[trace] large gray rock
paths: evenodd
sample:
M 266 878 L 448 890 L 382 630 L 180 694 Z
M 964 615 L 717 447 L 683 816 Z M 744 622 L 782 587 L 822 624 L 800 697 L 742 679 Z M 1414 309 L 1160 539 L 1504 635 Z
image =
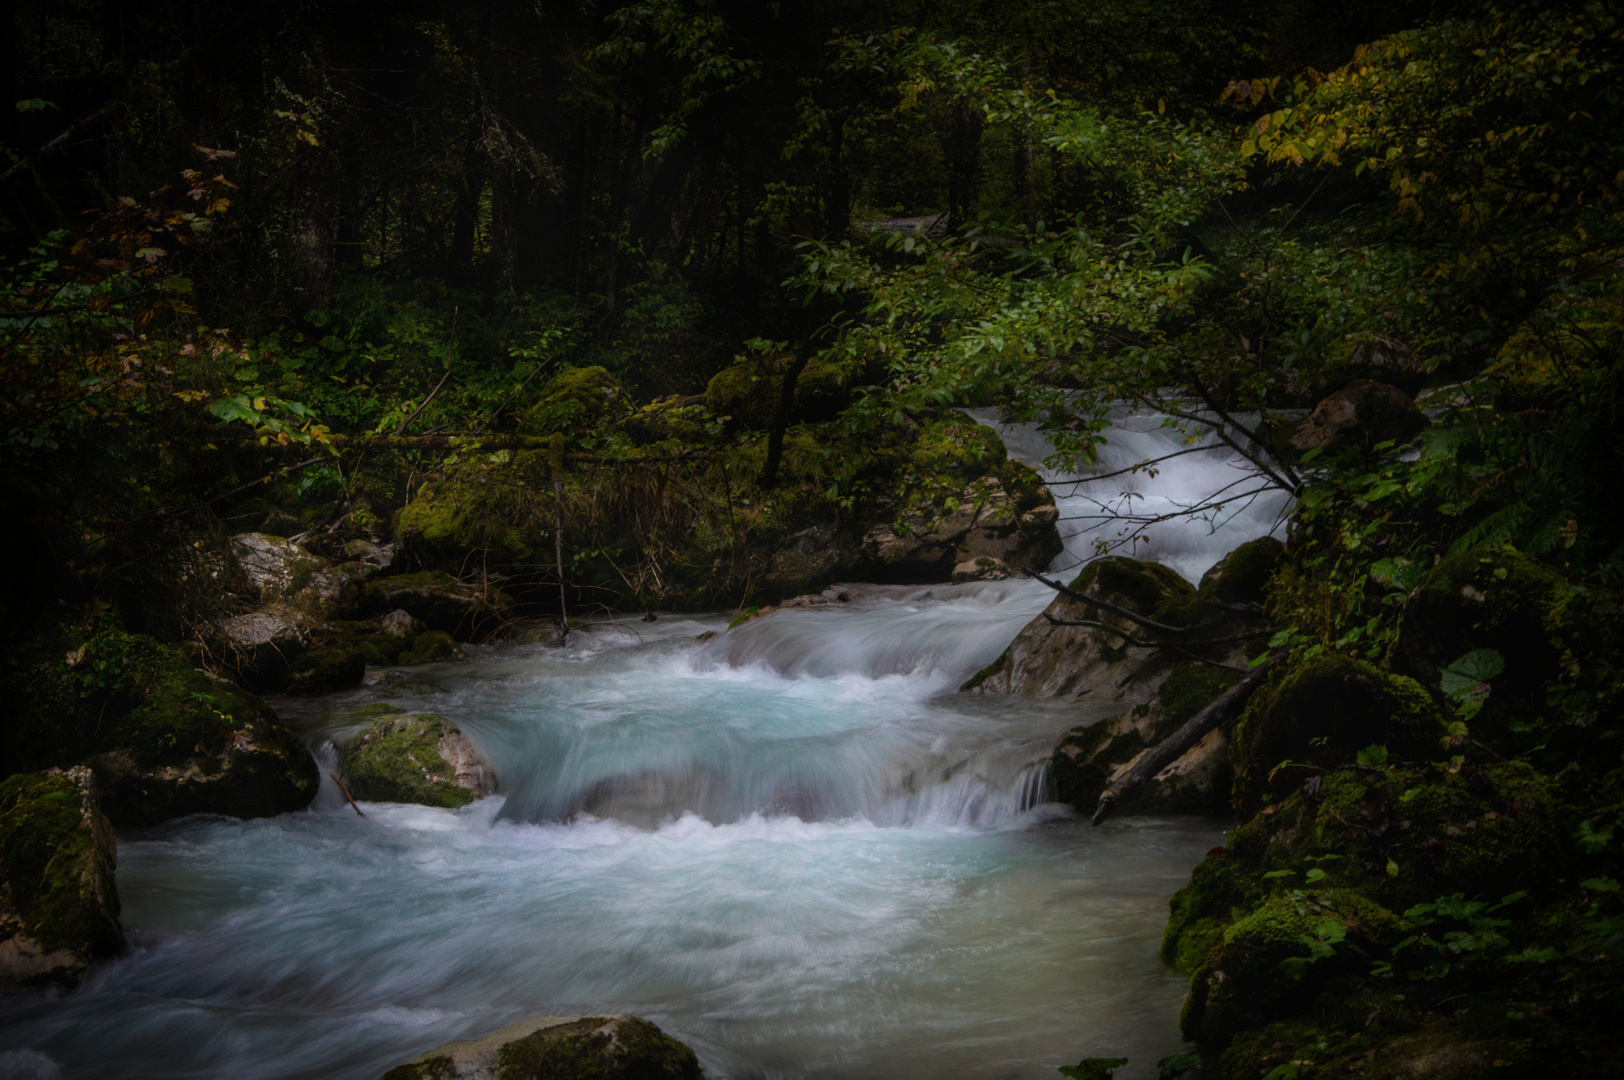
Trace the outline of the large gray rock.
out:
M 123 944 L 115 879 L 116 851 L 112 827 L 100 808 L 92 770 L 81 766 L 66 771 L 14 775 L 0 785 L 0 985 L 74 983 L 94 958 L 116 952 Z
M 968 681 L 962 689 L 984 693 L 1012 693 L 1141 704 L 1151 701 L 1175 663 L 1192 657 L 1243 669 L 1268 635 L 1258 603 L 1284 549 L 1278 540 L 1263 538 L 1238 546 L 1205 574 L 1199 588 L 1193 588 L 1169 568 L 1116 555 L 1092 561 L 1069 585 L 1072 590 L 1113 604 L 1164 625 L 1187 628 L 1183 634 L 1165 634 L 1061 594 L 1020 632 L 1003 655 Z
M 1059 594 L 1046 610 L 1022 630 L 1003 655 L 966 684 L 965 689 L 986 693 L 1015 693 L 1049 697 L 1086 697 L 1091 701 L 1143 702 L 1153 695 L 1172 663 L 1163 649 L 1143 647 L 1133 643 L 1155 637 L 1126 619 Z M 1193 596 L 1196 590 L 1168 568 L 1123 557 L 1107 557 L 1091 562 L 1071 584 L 1072 589 L 1148 616 L 1172 601 Z M 1045 615 L 1061 622 L 1085 621 L 1099 625 L 1053 625 Z
M 263 606 L 280 608 L 313 619 L 336 618 L 353 609 L 360 595 L 365 560 L 335 566 L 289 540 L 261 533 L 245 533 L 230 538 L 233 552 Z
M 297 658 L 309 648 L 312 634 L 319 624 L 295 611 L 283 609 L 268 609 L 232 616 L 222 620 L 218 627 L 229 667 L 248 685 L 258 687 L 278 685 Z
M 353 738 L 344 752 L 343 769 L 351 791 L 358 798 L 455 808 L 495 792 L 496 772 L 463 733 L 442 716 L 393 712 L 381 716 Z
M 1311 414 L 1291 436 L 1290 446 L 1301 454 L 1316 449 L 1331 451 L 1358 446 L 1368 447 L 1387 441 L 1406 442 L 1429 426 L 1426 417 L 1410 398 L 1394 386 L 1362 378 L 1320 401 Z
M 664 1034 L 652 1023 L 625 1014 L 590 1017 L 531 1017 L 483 1038 L 446 1043 L 387 1072 L 380 1080 L 572 1080 L 589 1076 L 601 1080 L 698 1080 L 701 1072 L 696 1055 L 688 1047 Z

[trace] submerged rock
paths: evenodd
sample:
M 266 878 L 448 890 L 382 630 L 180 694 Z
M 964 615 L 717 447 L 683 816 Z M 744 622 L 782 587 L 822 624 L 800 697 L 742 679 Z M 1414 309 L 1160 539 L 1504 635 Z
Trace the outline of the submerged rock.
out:
M 62 631 L 41 642 L 6 684 L 16 708 L 7 748 L 13 769 L 87 764 L 95 771 L 105 812 L 116 827 L 144 825 L 199 811 L 254 818 L 299 809 L 308 804 L 318 788 L 317 768 L 307 748 L 260 699 L 234 685 L 195 670 L 178 652 L 147 637 L 105 627 L 90 633 Z
M 433 714 L 396 714 L 382 716 L 354 737 L 344 751 L 343 771 L 355 798 L 458 808 L 496 791 L 496 774 L 463 733 L 444 718 Z
M 15 775 L 0 783 L 0 984 L 70 983 L 77 980 L 92 959 L 118 951 L 124 943 L 118 919 L 120 907 L 114 877 L 116 854 L 112 828 L 99 805 L 92 770 L 82 766 L 66 771 Z
M 688 1047 L 664 1034 L 653 1024 L 627 1014 L 590 1017 L 533 1017 L 478 1039 L 446 1043 L 389 1071 L 379 1080 L 586 1080 L 698 1080 L 701 1072 L 696 1055 Z

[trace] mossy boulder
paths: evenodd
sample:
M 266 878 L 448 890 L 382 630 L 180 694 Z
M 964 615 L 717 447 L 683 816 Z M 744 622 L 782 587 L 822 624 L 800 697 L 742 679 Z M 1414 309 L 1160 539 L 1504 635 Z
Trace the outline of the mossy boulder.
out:
M 1434 701 L 1414 680 L 1391 674 L 1365 662 L 1335 654 L 1322 654 L 1296 664 L 1276 684 L 1256 692 L 1237 726 L 1233 744 L 1237 773 L 1234 798 L 1237 810 L 1247 815 L 1265 802 L 1278 800 L 1302 784 L 1310 773 L 1353 763 L 1361 748 L 1382 744 L 1394 760 L 1412 760 L 1436 756 L 1445 728 Z
M 380 716 L 352 739 L 343 754 L 343 770 L 351 792 L 355 798 L 453 808 L 463 806 L 495 790 L 495 774 L 464 734 L 446 719 L 432 714 L 391 714 Z
M 767 430 L 775 422 L 782 392 L 783 372 L 790 362 L 786 357 L 773 361 L 746 359 L 721 370 L 708 383 L 705 394 L 705 406 L 712 414 L 731 418 L 734 425 L 751 430 Z M 790 419 L 792 423 L 819 423 L 832 419 L 850 401 L 845 368 L 819 357 L 812 357 L 797 378 Z
M 664 1034 L 656 1025 L 632 1016 L 611 1015 L 591 1017 L 534 1017 L 478 1039 L 447 1043 L 387 1072 L 380 1080 L 697 1080 L 702 1073 L 696 1056 L 690 1048 Z
M 610 419 L 622 416 L 630 410 L 629 398 L 614 376 L 602 366 L 564 367 L 549 379 L 538 391 L 535 400 L 520 414 L 520 429 L 530 434 L 577 433 L 591 431 Z
M 412 574 L 376 579 L 367 585 L 365 601 L 375 611 L 384 612 L 400 609 L 426 624 L 430 629 L 442 631 L 463 640 L 491 631 L 512 615 L 514 603 L 508 595 L 494 586 L 465 583 L 443 571 L 428 570 Z
M 1367 449 L 1384 442 L 1406 442 L 1426 428 L 1429 420 L 1405 393 L 1392 385 L 1368 379 L 1359 379 L 1322 400 L 1290 437 L 1290 448 L 1302 454 L 1314 449 L 1333 451 L 1358 447 Z
M 1542 891 L 1562 846 L 1554 794 L 1549 780 L 1523 761 L 1462 766 L 1453 772 L 1443 765 L 1392 770 L 1344 770 L 1323 780 L 1314 810 L 1311 850 L 1347 855 L 1340 864 L 1323 864 L 1342 879 L 1379 890 L 1396 910 L 1452 892 L 1498 898 L 1519 890 Z
M 1204 597 L 1223 604 L 1261 604 L 1270 580 L 1285 554 L 1285 544 L 1272 537 L 1263 537 L 1242 544 L 1224 556 L 1202 576 L 1197 592 Z
M 1224 1045 L 1237 1033 L 1270 1021 L 1308 1013 L 1329 978 L 1344 972 L 1367 970 L 1372 959 L 1383 955 L 1404 936 L 1404 922 L 1384 907 L 1356 893 L 1329 890 L 1270 899 L 1228 926 L 1196 972 L 1179 1022 L 1186 1038 Z M 1314 959 L 1315 942 L 1329 944 L 1329 953 Z
M 0 784 L 0 984 L 72 983 L 94 958 L 118 951 L 124 944 L 118 918 L 120 908 L 114 877 L 116 857 L 112 827 L 98 805 L 93 774 L 82 765 L 71 770 L 13 775 Z
M 1543 704 L 1545 685 L 1558 675 L 1558 653 L 1547 627 L 1549 618 L 1570 590 L 1560 575 L 1539 560 L 1509 548 L 1472 549 L 1446 557 L 1426 575 L 1404 608 L 1394 665 L 1434 693 L 1439 693 L 1442 670 L 1469 652 L 1481 649 L 1497 649 L 1505 660 L 1505 672 L 1495 679 L 1486 708 L 1496 711 L 1509 705 L 1537 706 Z
M 463 659 L 466 655 L 451 636 L 443 631 L 426 631 L 414 638 L 409 648 L 402 650 L 399 654 L 396 662 L 402 665 L 412 665 L 447 660 Z
M 997 672 L 981 673 L 965 687 L 985 693 L 1016 693 L 1063 697 L 1092 695 L 1096 698 L 1146 701 L 1155 692 L 1160 676 L 1172 664 L 1158 652 L 1131 646 L 1142 630 L 1130 621 L 1059 594 L 1046 610 L 1019 633 L 1008 649 Z M 1148 616 L 1169 603 L 1194 596 L 1195 588 L 1166 566 L 1111 555 L 1089 563 L 1070 584 L 1071 589 Z M 1084 621 L 1100 625 L 1056 625 Z
M 4 687 L 16 708 L 5 749 L 10 770 L 89 764 L 96 774 L 103 808 L 116 827 L 142 825 L 200 811 L 252 818 L 295 810 L 307 805 L 319 786 L 315 763 L 305 745 L 254 694 L 195 670 L 178 652 L 148 637 L 105 626 L 58 627 L 11 660 Z
M 359 685 L 364 677 L 368 660 L 368 651 L 360 644 L 348 641 L 334 640 L 318 642 L 316 646 L 302 654 L 291 664 L 285 691 L 296 695 L 320 695 Z

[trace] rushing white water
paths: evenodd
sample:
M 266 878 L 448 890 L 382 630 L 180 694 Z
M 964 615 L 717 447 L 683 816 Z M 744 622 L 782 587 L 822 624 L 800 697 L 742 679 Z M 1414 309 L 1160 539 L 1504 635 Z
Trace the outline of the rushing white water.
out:
M 1290 496 L 1261 482 L 1245 461 L 1207 432 L 1190 436 L 1164 425 L 1161 415 L 1121 412 L 1107 431 L 1095 462 L 1077 475 L 1054 471 L 1041 465 L 1053 450 L 1034 426 L 999 424 L 996 409 L 975 409 L 969 415 L 998 429 L 1012 458 L 1036 467 L 1051 484 L 1061 516 L 1059 525 L 1067 550 L 1053 567 L 1057 572 L 1078 566 L 1094 555 L 1096 540 L 1112 546 L 1114 552 L 1164 564 L 1194 583 L 1221 556 L 1242 542 L 1270 534 L 1282 535 Z M 1151 470 L 1129 471 L 1136 465 L 1179 453 Z
M 198 817 L 120 838 L 118 882 L 132 948 L 66 995 L 21 994 L 0 1001 L 0 1077 L 371 1079 L 418 1051 L 537 1014 L 632 1012 L 694 1046 L 711 1077 L 1048 1077 L 1084 1055 L 1128 1055 L 1124 1080 L 1155 1075 L 1156 1059 L 1179 1050 L 1175 1022 L 1185 983 L 1154 959 L 1169 896 L 1222 831 L 1203 819 L 1125 818 L 1096 829 L 1043 799 L 1041 759 L 1061 731 L 1098 717 L 1079 704 L 955 696 L 962 678 L 993 659 L 1050 597 L 1041 584 L 1014 581 L 953 587 L 874 589 L 854 604 L 781 612 L 698 642 L 700 632 L 725 627 L 725 616 L 597 626 L 563 648 L 480 649 L 472 661 L 389 673 L 370 687 L 323 701 L 279 703 L 324 758 L 354 727 L 344 710 L 375 699 L 451 717 L 494 763 L 503 794 L 459 811 L 369 803 L 360 819 L 329 784 L 309 811 L 254 822 Z M 1159 553 L 1188 577 L 1273 523 L 1255 514 L 1219 531 L 1156 532 Z M 1087 537 L 1074 535 L 1056 570 L 1087 554 Z M 1033 456 L 1023 432 L 1007 432 L 1013 453 Z M 1202 484 L 1167 469 L 1167 483 Z

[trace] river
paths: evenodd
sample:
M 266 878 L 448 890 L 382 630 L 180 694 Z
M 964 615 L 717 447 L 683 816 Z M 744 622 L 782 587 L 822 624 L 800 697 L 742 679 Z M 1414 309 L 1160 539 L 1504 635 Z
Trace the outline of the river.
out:
M 467 662 L 375 673 L 369 686 L 321 700 L 276 702 L 323 756 L 354 728 L 345 711 L 376 700 L 452 718 L 492 760 L 502 793 L 458 811 L 366 802 L 359 818 L 329 783 L 310 810 L 252 822 L 199 816 L 119 838 L 118 882 L 131 949 L 64 995 L 16 997 L 0 1005 L 0 1077 L 372 1080 L 413 1053 L 538 1014 L 633 1012 L 693 1046 L 711 1078 L 1047 1077 L 1084 1056 L 1129 1056 L 1120 1080 L 1155 1076 L 1157 1058 L 1180 1051 L 1176 1019 L 1186 982 L 1155 960 L 1168 897 L 1224 831 L 1216 819 L 1160 817 L 1117 818 L 1099 829 L 1044 799 L 1042 758 L 1062 731 L 1114 711 L 1108 707 L 956 695 L 961 680 L 997 656 L 1052 595 L 1036 582 L 1012 581 L 936 587 L 868 587 L 854 604 L 783 612 L 725 631 L 730 614 L 594 624 L 563 647 L 480 647 Z M 1092 553 L 1089 515 L 1131 489 L 1136 506 L 1180 504 L 1235 476 L 1232 457 L 1215 449 L 1146 474 L 1056 486 L 1068 548 L 1053 568 L 1067 571 Z M 1275 529 L 1282 504 L 1277 495 L 1203 523 L 1156 525 L 1138 551 L 1195 578 L 1233 545 Z M 1179 438 L 1128 416 L 1090 473 L 1115 472 Z M 1005 431 L 1012 456 L 1035 461 L 1044 451 L 1032 431 Z

